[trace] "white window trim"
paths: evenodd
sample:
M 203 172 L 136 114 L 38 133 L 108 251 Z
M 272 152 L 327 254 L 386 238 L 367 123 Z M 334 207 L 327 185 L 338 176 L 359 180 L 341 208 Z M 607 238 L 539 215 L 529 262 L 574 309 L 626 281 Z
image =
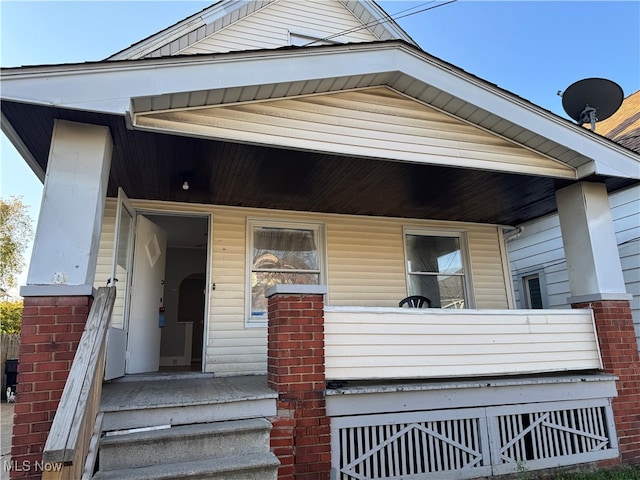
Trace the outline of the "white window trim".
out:
M 405 282 L 407 295 L 409 294 L 410 274 L 408 267 L 408 262 L 406 238 L 407 235 L 437 236 L 458 238 L 460 247 L 464 271 L 463 280 L 464 295 L 466 303 L 465 309 L 476 309 L 472 276 L 468 238 L 467 230 L 452 230 L 434 229 L 426 227 L 412 227 L 404 226 L 402 239 L 404 254 Z
M 545 270 L 537 270 L 519 276 L 519 288 L 521 289 L 522 307 L 525 309 L 532 309 L 530 298 L 529 288 L 527 280 L 534 277 L 538 279 L 542 304 L 542 309 L 549 309 L 547 290 L 544 271 Z
M 246 328 L 262 328 L 266 327 L 268 323 L 267 319 L 260 321 L 251 317 L 251 281 L 253 261 L 253 232 L 255 227 L 288 228 L 312 230 L 316 232 L 317 247 L 318 251 L 319 275 L 319 285 L 326 285 L 327 279 L 326 244 L 326 231 L 324 222 L 303 221 L 280 219 L 247 218 L 246 228 L 245 277 L 245 311 L 244 315 Z

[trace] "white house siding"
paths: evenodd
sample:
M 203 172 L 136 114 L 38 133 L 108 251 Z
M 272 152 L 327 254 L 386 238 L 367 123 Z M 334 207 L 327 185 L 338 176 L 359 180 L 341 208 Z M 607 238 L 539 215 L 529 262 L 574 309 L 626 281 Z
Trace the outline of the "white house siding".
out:
M 290 35 L 309 37 L 309 41 L 331 37 L 331 42 L 348 43 L 374 41 L 378 39 L 337 0 L 309 0 L 303 1 L 279 0 L 218 31 L 196 43 L 175 53 L 180 54 L 195 54 L 278 48 L 290 45 Z M 342 32 L 348 32 L 336 36 Z
M 522 277 L 539 272 L 546 287 L 546 299 L 548 308 L 564 308 L 568 307 L 567 298 L 571 296 L 558 215 L 552 215 L 524 225 L 524 233 L 518 238 L 508 243 L 508 247 L 517 305 L 520 308 L 524 308 L 524 301 L 522 297 Z M 631 303 L 633 318 L 636 329 L 636 335 L 640 344 L 640 187 L 636 186 L 610 195 L 609 199 L 626 289 L 627 293 L 634 295 Z
M 183 132 L 200 136 L 283 146 L 287 147 L 377 158 L 388 158 L 412 162 L 552 176 L 575 179 L 575 171 L 569 167 L 402 95 L 387 87 L 373 87 L 344 92 L 293 97 L 281 100 L 252 102 L 194 109 L 176 109 L 168 111 L 136 114 L 135 125 L 155 129 Z
M 439 231 L 450 229 L 466 232 L 470 253 L 470 267 L 474 278 L 473 291 L 477 308 L 496 309 L 508 309 L 508 298 L 499 243 L 499 231 L 497 226 L 486 225 L 387 218 L 316 214 L 296 212 L 145 201 L 133 201 L 133 206 L 150 210 L 212 214 L 211 281 L 216 284 L 216 290 L 211 293 L 206 358 L 207 370 L 221 375 L 261 373 L 266 372 L 266 329 L 262 327 L 245 327 L 245 251 L 247 218 L 322 222 L 325 226 L 328 270 L 328 289 L 327 306 L 396 307 L 400 299 L 407 295 L 404 253 L 403 227 L 432 228 Z M 115 202 L 110 198 L 107 203 L 99 256 L 99 263 L 95 280 L 96 285 L 103 285 L 110 274 Z
M 501 375 L 594 369 L 602 368 L 592 314 L 589 310 L 557 310 L 551 311 L 529 310 L 490 310 L 386 309 L 329 307 L 325 313 L 326 373 L 328 379 L 361 379 L 434 378 L 451 376 L 452 372 L 462 377 Z

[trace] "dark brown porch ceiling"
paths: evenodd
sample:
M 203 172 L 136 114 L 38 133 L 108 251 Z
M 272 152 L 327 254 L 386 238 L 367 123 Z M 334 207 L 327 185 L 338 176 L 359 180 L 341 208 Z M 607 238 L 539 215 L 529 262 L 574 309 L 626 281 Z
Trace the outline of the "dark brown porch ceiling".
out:
M 121 186 L 130 198 L 346 214 L 448 220 L 513 225 L 556 211 L 555 191 L 571 181 L 504 173 L 414 164 L 380 159 L 358 158 L 311 152 L 275 148 L 131 130 L 126 129 L 124 117 L 7 102 L 2 102 L 2 112 L 15 128 L 38 163 L 45 170 L 54 118 L 108 126 L 115 141 L 108 195 L 114 197 Z M 593 179 L 607 183 L 610 192 L 630 184 L 627 180 L 612 178 Z M 189 181 L 190 189 L 186 192 L 180 187 L 185 179 Z

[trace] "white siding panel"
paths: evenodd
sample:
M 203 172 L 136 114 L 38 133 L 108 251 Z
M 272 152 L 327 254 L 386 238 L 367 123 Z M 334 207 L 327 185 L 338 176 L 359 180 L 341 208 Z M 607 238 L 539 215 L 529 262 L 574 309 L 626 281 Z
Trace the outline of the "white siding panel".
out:
M 242 19 L 223 28 L 196 43 L 176 52 L 180 54 L 212 53 L 247 50 L 278 48 L 290 45 L 289 34 L 305 37 L 322 39 L 331 37 L 331 42 L 348 43 L 375 41 L 379 39 L 369 31 L 337 0 L 308 0 L 304 1 L 286 0 L 279 0 L 255 12 Z M 347 32 L 337 36 L 341 32 Z
M 216 290 L 211 292 L 206 357 L 206 370 L 221 375 L 265 373 L 266 369 L 266 328 L 245 327 L 245 250 L 247 218 L 322 222 L 325 226 L 327 250 L 328 284 L 327 306 L 397 307 L 399 301 L 407 295 L 403 232 L 403 226 L 466 231 L 469 245 L 474 282 L 475 301 L 484 308 L 509 308 L 502 269 L 496 226 L 458 223 L 408 220 L 404 219 L 331 215 L 174 203 L 131 200 L 134 206 L 149 211 L 204 213 L 213 215 L 211 246 L 211 282 L 216 284 Z M 115 208 L 115 201 L 109 199 L 107 203 L 100 247 L 98 272 L 95 281 L 96 285 L 103 285 L 110 274 Z
M 182 131 L 204 136 L 344 154 L 394 159 L 413 162 L 546 175 L 575 179 L 574 170 L 553 160 L 519 146 L 399 94 L 385 87 L 377 87 L 346 92 L 322 94 L 289 99 L 150 113 L 136 115 L 136 125 L 174 131 Z
M 612 216 L 614 220 L 614 227 L 616 234 L 617 243 L 620 245 L 626 242 L 631 242 L 640 238 L 640 185 L 635 187 L 610 195 L 609 200 L 612 211 Z M 638 253 L 640 256 L 640 249 Z
M 502 375 L 601 368 L 601 363 L 591 311 L 567 310 L 541 313 L 537 311 L 476 311 L 416 310 L 408 312 L 397 309 L 366 310 L 331 308 L 325 312 L 326 372 L 328 379 L 407 378 Z
M 521 293 L 521 276 L 539 272 L 546 284 L 548 306 L 552 308 L 568 308 L 567 299 L 571 296 L 558 215 L 552 215 L 526 224 L 523 235 L 508 244 L 509 255 L 514 283 L 514 288 L 518 307 L 523 308 Z M 609 200 L 615 233 L 627 292 L 633 295 L 631 305 L 634 324 L 639 345 L 640 345 L 640 185 L 611 194 Z

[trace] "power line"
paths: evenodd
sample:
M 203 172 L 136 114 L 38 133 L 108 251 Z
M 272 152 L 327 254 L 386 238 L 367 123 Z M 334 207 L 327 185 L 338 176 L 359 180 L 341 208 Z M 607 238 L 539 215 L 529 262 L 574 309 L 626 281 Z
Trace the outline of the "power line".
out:
M 326 41 L 343 35 L 356 32 L 366 28 L 373 27 L 399 19 L 404 18 L 421 13 L 456 2 L 458 0 L 452 0 L 436 5 L 431 6 L 403 15 L 398 15 L 429 4 L 436 0 L 431 0 L 431 1 L 422 3 L 422 4 L 403 10 L 391 15 L 388 15 L 388 19 L 382 19 L 373 21 L 358 27 L 351 28 L 323 38 L 315 40 L 302 46 L 308 46 L 318 42 Z

